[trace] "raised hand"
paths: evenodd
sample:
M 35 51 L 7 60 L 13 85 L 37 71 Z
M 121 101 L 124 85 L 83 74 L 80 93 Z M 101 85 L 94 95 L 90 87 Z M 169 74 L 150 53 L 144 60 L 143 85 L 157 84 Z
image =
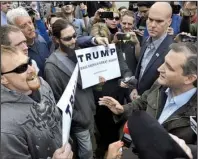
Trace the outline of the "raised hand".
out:
M 113 113 L 118 115 L 119 114 L 123 113 L 124 111 L 122 104 L 121 106 L 120 103 L 118 101 L 111 97 L 105 96 L 103 98 L 99 98 L 99 105 L 103 105 L 108 107 Z

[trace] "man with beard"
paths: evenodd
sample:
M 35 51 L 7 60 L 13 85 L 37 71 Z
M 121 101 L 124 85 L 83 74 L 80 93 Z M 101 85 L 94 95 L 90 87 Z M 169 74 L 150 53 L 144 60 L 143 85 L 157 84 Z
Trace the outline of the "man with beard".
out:
M 35 69 L 32 65 L 31 60 L 20 50 L 18 50 L 14 47 L 7 46 L 1 45 L 1 159 L 14 158 L 30 158 L 34 159 L 43 158 L 50 158 L 54 159 L 65 158 L 72 158 L 73 153 L 69 144 L 65 145 L 61 147 L 62 143 L 61 124 L 61 115 L 56 105 L 54 97 L 50 87 L 44 80 L 36 75 Z
M 13 9 L 7 12 L 9 13 L 7 13 L 8 23 L 9 23 L 18 27 L 22 32 L 26 38 L 27 39 L 28 51 L 28 55 L 30 58 L 35 60 L 38 66 L 39 70 L 39 71 L 38 75 L 42 77 L 43 77 L 44 68 L 44 64 L 46 60 L 46 58 L 48 58 L 50 54 L 47 43 L 46 42 L 42 37 L 41 35 L 35 33 L 35 28 L 31 18 L 25 9 L 21 7 L 15 9 Z
M 64 91 L 67 85 L 74 70 L 75 66 L 77 62 L 77 59 L 75 55 L 76 43 L 76 33 L 74 28 L 72 24 L 62 19 L 59 19 L 53 24 L 52 29 L 53 35 L 56 41 L 59 45 L 59 48 L 53 53 L 51 55 L 47 61 L 46 60 L 45 70 L 44 74 L 47 81 L 51 87 L 55 97 L 56 102 L 58 102 Z M 82 159 L 91 159 L 93 156 L 91 139 L 90 138 L 90 132 L 93 131 L 94 121 L 95 107 L 93 94 L 91 88 L 82 89 L 82 83 L 79 77 L 76 90 L 74 107 L 73 110 L 71 129 L 71 137 L 76 140 L 78 148 L 78 157 Z
M 68 21 L 74 25 L 76 31 L 77 37 L 81 36 L 83 35 L 83 31 L 84 32 L 87 30 L 85 24 L 87 25 L 87 20 L 88 22 L 87 17 L 88 19 L 87 15 L 82 17 L 84 18 L 82 19 L 78 19 L 74 17 L 75 11 L 75 2 L 64 2 L 64 4 L 62 8 L 61 9 L 61 10 L 63 14 L 64 19 L 68 20 Z

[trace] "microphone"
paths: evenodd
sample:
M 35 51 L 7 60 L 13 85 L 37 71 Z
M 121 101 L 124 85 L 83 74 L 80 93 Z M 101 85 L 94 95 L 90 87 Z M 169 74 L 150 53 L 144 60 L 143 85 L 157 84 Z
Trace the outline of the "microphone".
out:
M 119 84 L 121 81 L 128 85 L 128 87 L 132 89 L 135 88 L 138 82 L 138 80 L 134 77 L 136 76 L 130 76 L 132 77 L 127 77 L 123 79 L 119 80 Z
M 132 142 L 132 139 L 129 132 L 128 125 L 128 121 L 127 121 L 124 126 L 123 130 L 123 134 L 124 132 L 122 139 L 120 140 L 124 142 L 124 146 L 128 148 L 129 148 Z

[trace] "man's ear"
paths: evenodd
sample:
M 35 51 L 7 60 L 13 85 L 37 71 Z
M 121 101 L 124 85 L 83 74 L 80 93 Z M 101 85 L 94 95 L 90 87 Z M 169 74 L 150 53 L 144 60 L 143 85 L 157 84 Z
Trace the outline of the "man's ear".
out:
M 197 80 L 197 75 L 195 74 L 190 74 L 192 75 L 188 75 L 185 81 L 185 84 L 188 84 L 195 83 L 193 82 Z
M 75 10 L 75 6 L 72 5 L 72 12 L 76 11 Z
M 1 83 L 2 85 L 6 85 L 10 83 L 8 81 L 7 78 L 3 75 L 1 75 Z
M 171 17 L 168 21 L 168 28 L 170 26 L 172 22 L 172 18 Z
M 55 42 L 59 44 L 60 43 L 58 38 L 54 37 Z

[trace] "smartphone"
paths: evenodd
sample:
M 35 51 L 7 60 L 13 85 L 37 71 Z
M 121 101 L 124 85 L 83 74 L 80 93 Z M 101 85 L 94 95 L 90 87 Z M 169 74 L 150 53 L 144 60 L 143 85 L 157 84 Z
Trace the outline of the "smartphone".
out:
M 131 39 L 131 35 L 129 34 L 123 33 L 119 33 L 115 36 L 117 36 L 117 39 L 122 41 L 123 40 L 130 40 Z
M 29 10 L 28 11 L 29 16 L 34 16 L 36 13 L 37 12 L 32 9 L 31 9 Z
M 181 42 L 196 42 L 197 41 L 197 37 L 195 36 L 181 35 L 180 34 Z
M 100 14 L 100 18 L 113 18 L 113 12 L 101 12 Z
M 139 26 L 139 28 L 137 28 L 141 31 L 143 31 L 147 28 L 143 26 Z

